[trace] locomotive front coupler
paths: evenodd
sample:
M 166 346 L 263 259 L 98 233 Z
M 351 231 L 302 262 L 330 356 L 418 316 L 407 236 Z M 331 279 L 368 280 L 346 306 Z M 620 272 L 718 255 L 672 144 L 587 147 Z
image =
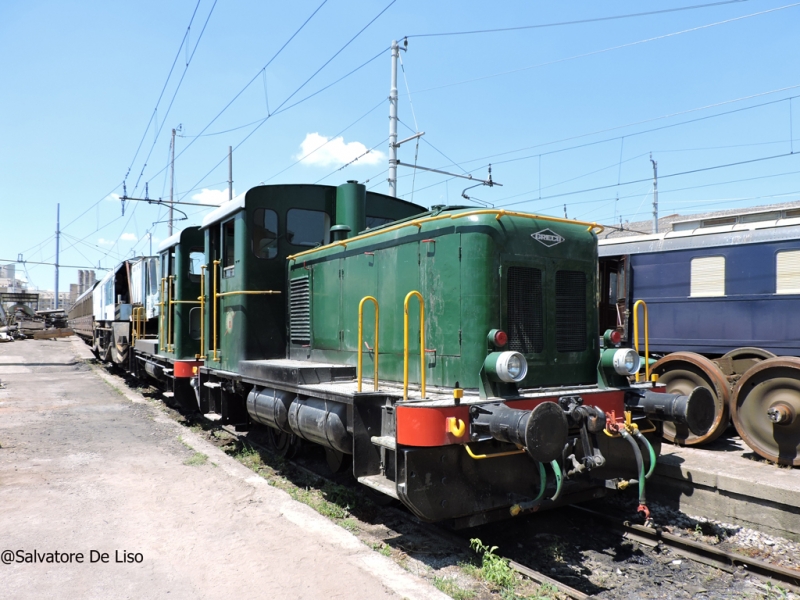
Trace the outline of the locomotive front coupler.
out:
M 565 410 L 554 402 L 543 402 L 530 411 L 511 408 L 502 403 L 495 403 L 476 405 L 470 407 L 471 439 L 476 440 L 491 438 L 523 447 L 534 460 L 544 463 L 549 463 L 561 456 L 568 439 L 569 421 Z
M 651 419 L 671 422 L 686 425 L 693 434 L 699 436 L 703 435 L 709 431 L 714 421 L 715 406 L 712 394 L 707 388 L 697 386 L 688 396 L 676 394 L 654 392 L 650 390 L 633 389 L 626 392 L 624 401 L 626 408 L 635 414 L 642 414 Z

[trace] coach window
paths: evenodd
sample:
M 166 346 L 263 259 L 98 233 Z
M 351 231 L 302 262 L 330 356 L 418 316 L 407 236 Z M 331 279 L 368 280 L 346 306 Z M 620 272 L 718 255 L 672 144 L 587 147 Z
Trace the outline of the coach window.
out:
M 714 256 L 712 257 L 704 257 L 692 258 L 691 263 L 690 297 L 712 297 L 725 296 L 725 257 L 721 256 Z
M 234 220 L 232 219 L 222 225 L 223 266 L 222 275 L 223 278 L 233 277 L 234 273 L 234 259 L 235 255 L 234 248 L 234 235 L 235 231 L 234 226 Z
M 287 212 L 286 238 L 288 242 L 294 245 L 311 248 L 326 244 L 327 242 L 327 235 L 330 228 L 330 218 L 328 214 L 322 211 L 299 209 L 292 209 Z
M 148 295 L 153 295 L 159 292 L 158 278 L 158 271 L 157 273 L 158 262 L 156 258 L 151 258 L 148 262 L 148 270 L 149 282 Z
M 800 250 L 793 250 L 791 251 L 781 251 L 776 254 L 776 294 L 800 294 Z
M 278 219 L 276 211 L 260 208 L 255 210 L 253 215 L 252 240 L 252 248 L 256 258 L 271 259 L 276 257 L 278 252 L 277 246 L 278 234 Z

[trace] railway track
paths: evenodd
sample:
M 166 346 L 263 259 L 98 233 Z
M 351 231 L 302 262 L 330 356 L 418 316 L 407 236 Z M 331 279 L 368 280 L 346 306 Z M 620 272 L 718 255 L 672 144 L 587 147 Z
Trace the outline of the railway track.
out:
M 715 568 L 728 573 L 733 573 L 740 568 L 766 582 L 800 593 L 800 572 L 746 556 L 732 553 L 710 545 L 673 534 L 659 527 L 654 528 L 636 524 L 583 507 L 574 505 L 568 508 L 620 532 L 624 538 L 650 548 L 665 546 L 673 553 L 692 561 Z M 424 528 L 428 534 L 432 532 L 450 545 L 464 551 L 469 550 L 469 536 L 464 536 L 441 526 L 424 523 L 411 514 L 399 508 L 388 506 L 380 510 L 415 527 Z M 585 600 L 593 596 L 516 561 L 499 555 L 507 561 L 510 568 L 537 584 L 546 584 L 555 588 L 562 594 L 574 600 Z M 274 453 L 273 449 L 248 437 L 246 432 L 240 432 L 229 426 L 219 427 L 241 442 L 263 451 Z M 337 485 L 343 485 L 320 473 L 292 461 L 294 468 L 315 479 Z
M 771 582 L 790 587 L 794 592 L 800 592 L 800 572 L 746 556 L 729 552 L 705 543 L 685 538 L 668 532 L 659 527 L 654 528 L 636 524 L 625 521 L 621 522 L 613 517 L 579 506 L 572 505 L 572 509 L 589 515 L 594 519 L 600 520 L 622 532 L 626 538 L 652 547 L 662 544 L 670 548 L 674 553 L 703 564 L 731 573 L 739 567 L 744 568 L 750 573 Z

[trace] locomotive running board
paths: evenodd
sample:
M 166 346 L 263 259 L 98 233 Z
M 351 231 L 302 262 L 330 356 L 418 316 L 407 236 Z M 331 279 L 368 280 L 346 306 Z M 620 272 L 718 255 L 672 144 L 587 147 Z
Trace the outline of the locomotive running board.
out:
M 379 492 L 398 500 L 400 499 L 394 486 L 394 482 L 381 475 L 373 475 L 369 476 L 357 477 L 358 482 Z

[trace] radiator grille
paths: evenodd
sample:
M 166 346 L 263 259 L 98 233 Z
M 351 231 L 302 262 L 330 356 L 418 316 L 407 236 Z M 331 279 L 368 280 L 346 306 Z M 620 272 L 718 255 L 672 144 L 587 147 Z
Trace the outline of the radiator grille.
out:
M 556 349 L 560 352 L 578 352 L 585 351 L 587 347 L 586 275 L 582 271 L 556 271 Z
M 292 343 L 310 343 L 311 326 L 310 325 L 310 301 L 309 277 L 305 276 L 290 280 L 290 338 Z
M 508 268 L 507 285 L 507 296 L 508 314 L 507 331 L 509 338 L 509 349 L 526 354 L 542 352 L 544 344 L 543 325 L 543 310 L 542 273 L 540 269 L 516 266 Z

